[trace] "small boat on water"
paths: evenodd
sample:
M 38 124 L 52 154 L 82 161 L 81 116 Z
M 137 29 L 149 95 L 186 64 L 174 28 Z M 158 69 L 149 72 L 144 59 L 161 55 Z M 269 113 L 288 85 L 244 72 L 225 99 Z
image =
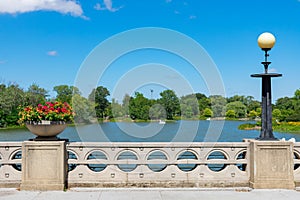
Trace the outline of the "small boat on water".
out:
M 159 124 L 166 124 L 166 122 L 162 120 L 159 120 Z
M 206 120 L 211 120 L 211 118 L 207 118 Z

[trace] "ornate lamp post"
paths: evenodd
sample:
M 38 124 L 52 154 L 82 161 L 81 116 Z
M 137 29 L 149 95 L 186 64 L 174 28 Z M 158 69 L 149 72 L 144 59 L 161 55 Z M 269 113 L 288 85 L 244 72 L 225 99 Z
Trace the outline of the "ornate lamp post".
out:
M 271 90 L 271 78 L 274 77 L 281 77 L 282 75 L 283 74 L 272 73 L 268 73 L 268 66 L 272 63 L 267 61 L 268 55 L 269 57 L 268 51 L 274 46 L 275 42 L 275 37 L 270 33 L 265 33 L 261 34 L 258 38 L 258 44 L 261 49 L 265 52 L 265 61 L 260 63 L 262 63 L 266 72 L 259 74 L 252 74 L 251 77 L 260 78 L 262 78 L 262 120 L 262 126 L 261 133 L 258 139 L 259 140 L 278 140 L 274 137 L 273 133 L 272 124 L 272 111 Z

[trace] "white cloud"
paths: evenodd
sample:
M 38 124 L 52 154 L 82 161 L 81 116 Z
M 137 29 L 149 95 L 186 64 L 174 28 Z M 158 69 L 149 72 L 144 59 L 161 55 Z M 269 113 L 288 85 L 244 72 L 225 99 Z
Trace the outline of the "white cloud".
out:
M 94 7 L 95 10 L 105 10 L 105 8 L 102 8 L 100 3 L 97 3 Z
M 102 7 L 100 3 L 97 3 L 94 7 L 94 9 L 99 10 L 107 10 L 111 12 L 115 12 L 121 9 L 123 7 L 119 7 L 117 8 L 113 7 L 113 3 L 112 0 L 103 0 L 104 7 Z
M 73 16 L 79 16 L 85 18 L 87 18 L 83 16 L 83 11 L 81 7 L 76 1 L 72 0 L 1 0 L 0 3 L 0 13 L 16 14 L 29 12 L 40 11 L 53 11 L 58 12 L 64 14 L 70 14 Z
M 118 11 L 120 8 L 113 8 L 112 4 L 112 0 L 104 0 L 104 3 L 107 9 L 112 12 Z
M 191 19 L 195 19 L 198 18 L 194 15 L 190 15 L 189 19 L 190 18 Z
M 58 52 L 54 50 L 53 51 L 49 51 L 48 50 L 47 55 L 52 56 L 57 56 L 58 54 Z

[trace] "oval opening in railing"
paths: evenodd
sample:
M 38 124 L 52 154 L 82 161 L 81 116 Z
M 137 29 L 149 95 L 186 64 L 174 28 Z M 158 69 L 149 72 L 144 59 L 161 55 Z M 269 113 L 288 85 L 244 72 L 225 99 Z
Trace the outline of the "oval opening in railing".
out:
M 187 160 L 196 160 L 198 159 L 196 155 L 193 152 L 189 151 L 185 151 L 181 153 L 177 158 L 178 162 L 180 160 L 185 160 L 182 162 L 186 161 L 186 163 L 181 164 L 177 164 L 177 167 L 181 170 L 185 172 L 188 172 L 194 170 L 197 166 L 197 164 L 188 164 L 189 161 Z
M 216 163 L 208 164 L 207 165 L 207 166 L 210 170 L 215 172 L 219 172 L 223 170 L 227 167 L 227 164 L 224 164 L 220 163 L 222 164 L 217 163 L 217 159 L 219 161 L 223 160 L 227 160 L 227 158 L 223 152 L 217 150 L 212 152 L 211 152 L 207 158 L 207 160 L 216 160 Z
M 101 160 L 107 160 L 107 159 L 106 155 L 102 152 L 98 150 L 94 151 L 88 155 L 87 160 L 91 163 L 86 166 L 91 170 L 95 172 L 100 172 L 104 170 L 107 166 L 106 164 L 101 163 Z
M 150 153 L 148 157 L 147 158 L 148 161 L 161 161 L 168 160 L 166 155 L 163 152 L 159 151 L 155 151 L 151 153 Z M 153 171 L 154 172 L 160 172 L 164 170 L 167 166 L 166 164 L 158 164 L 154 163 L 156 164 L 149 164 L 147 165 L 149 169 Z
M 294 153 L 294 160 L 298 161 L 298 164 L 297 162 L 293 162 L 297 164 L 294 164 L 294 170 L 297 170 L 300 166 L 300 153 L 296 151 L 294 151 L 293 155 Z
M 21 159 L 20 160 L 22 159 L 22 151 L 20 150 L 16 152 L 16 154 L 15 152 L 11 158 L 11 160 Z M 15 163 L 17 164 L 12 164 L 12 167 L 18 171 L 22 171 L 22 167 L 21 163 Z
M 244 150 L 238 154 L 236 158 L 236 160 L 245 160 L 246 158 L 247 150 Z M 246 163 L 237 163 L 235 166 L 240 170 L 242 171 L 246 171 L 247 164 L 245 164 L 248 162 L 246 161 L 245 161 Z
M 73 152 L 69 150 L 68 152 L 67 150 L 69 162 L 71 160 L 77 160 L 77 156 Z M 70 163 L 69 165 L 68 163 L 68 170 L 69 172 L 73 170 L 77 167 L 77 164 Z
M 138 164 L 130 164 L 129 165 L 130 161 L 134 160 L 138 160 L 137 156 L 132 152 L 130 151 L 125 151 L 121 153 L 117 158 L 118 161 L 125 161 L 124 163 L 127 163 L 125 164 L 122 163 L 124 162 L 121 162 L 122 164 L 118 164 L 118 168 L 123 171 L 126 172 L 130 172 L 136 169 L 137 165 Z

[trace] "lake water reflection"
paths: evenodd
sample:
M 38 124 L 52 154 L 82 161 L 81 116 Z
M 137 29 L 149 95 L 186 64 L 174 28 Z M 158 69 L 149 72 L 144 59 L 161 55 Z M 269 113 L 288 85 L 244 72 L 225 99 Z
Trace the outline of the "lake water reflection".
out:
M 60 138 L 67 138 L 71 141 L 100 142 L 193 142 L 214 141 L 223 142 L 239 142 L 246 138 L 255 138 L 259 136 L 260 132 L 261 131 L 253 130 L 242 131 L 237 128 L 240 124 L 248 122 L 242 121 L 189 121 L 182 120 L 172 123 L 167 123 L 163 125 L 157 122 L 149 123 L 137 123 L 115 122 L 111 122 L 73 127 L 66 128 L 64 132 L 59 135 Z M 0 130 L 0 141 L 23 141 L 36 137 L 26 129 L 18 129 L 16 130 Z M 288 139 L 293 138 L 300 142 L 300 134 L 280 133 L 274 132 L 275 137 L 280 138 L 284 138 Z

